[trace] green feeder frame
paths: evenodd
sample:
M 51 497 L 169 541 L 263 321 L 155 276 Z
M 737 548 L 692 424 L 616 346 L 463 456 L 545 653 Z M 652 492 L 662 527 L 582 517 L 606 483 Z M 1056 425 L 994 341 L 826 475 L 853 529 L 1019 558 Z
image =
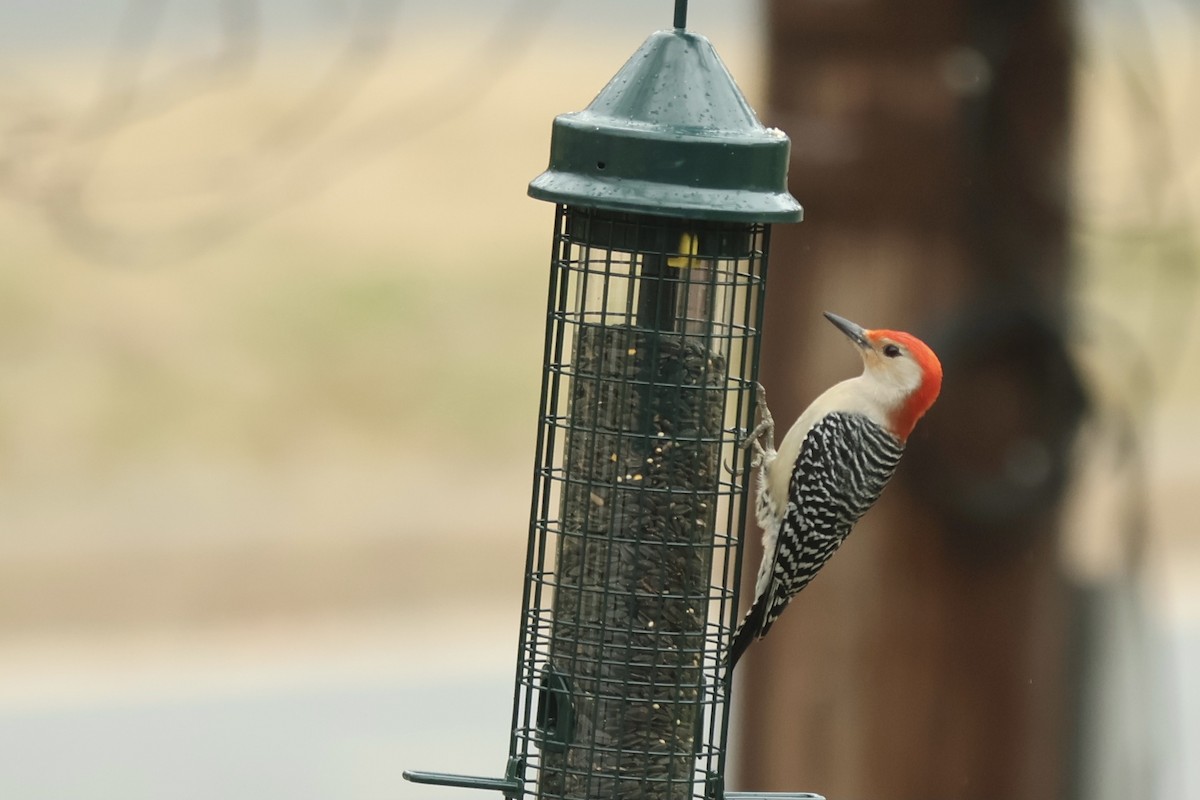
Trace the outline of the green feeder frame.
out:
M 784 133 L 762 126 L 708 40 L 685 30 L 686 1 L 676 0 L 675 29 L 652 34 L 584 111 L 559 116 L 554 122 L 549 169 L 530 183 L 529 195 L 556 204 L 541 401 L 510 754 L 503 779 L 405 772 L 411 782 L 499 790 L 511 800 L 756 800 L 766 795 L 724 792 L 730 675 L 722 660 L 736 622 L 738 577 L 747 492 L 748 454 L 738 445 L 752 419 L 771 222 L 799 222 L 802 210 L 785 186 L 790 143 Z

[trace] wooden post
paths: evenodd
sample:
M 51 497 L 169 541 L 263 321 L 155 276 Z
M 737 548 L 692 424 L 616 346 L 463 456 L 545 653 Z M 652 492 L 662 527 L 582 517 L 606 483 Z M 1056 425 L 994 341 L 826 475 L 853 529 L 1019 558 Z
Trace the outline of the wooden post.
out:
M 859 370 L 858 359 L 819 313 L 828 309 L 867 326 L 909 329 L 929 338 L 942 353 L 946 373 L 942 399 L 916 431 L 894 482 L 822 573 L 740 665 L 734 697 L 738 727 L 737 789 L 819 792 L 832 798 L 1060 800 L 1070 789 L 1072 703 L 1068 662 L 1073 596 L 1060 571 L 1057 547 L 1057 494 L 1068 462 L 1064 453 L 1083 405 L 1060 339 L 1068 263 L 1068 161 L 1073 23 L 1066 0 L 912 0 L 906 3 L 773 0 L 769 4 L 768 120 L 792 136 L 791 192 L 805 205 L 806 222 L 776 229 L 766 315 L 762 378 L 777 420 L 791 420 L 822 388 Z M 751 587 L 760 552 L 754 532 L 742 585 Z

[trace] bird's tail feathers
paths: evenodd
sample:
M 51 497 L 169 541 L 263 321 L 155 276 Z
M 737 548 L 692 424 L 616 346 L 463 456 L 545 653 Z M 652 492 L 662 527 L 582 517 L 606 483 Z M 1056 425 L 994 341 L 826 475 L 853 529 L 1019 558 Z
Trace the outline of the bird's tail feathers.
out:
M 769 606 L 769 596 L 765 593 L 760 594 L 736 631 L 726 657 L 726 662 L 728 669 L 732 670 L 742 655 L 754 640 L 761 637 L 766 612 Z

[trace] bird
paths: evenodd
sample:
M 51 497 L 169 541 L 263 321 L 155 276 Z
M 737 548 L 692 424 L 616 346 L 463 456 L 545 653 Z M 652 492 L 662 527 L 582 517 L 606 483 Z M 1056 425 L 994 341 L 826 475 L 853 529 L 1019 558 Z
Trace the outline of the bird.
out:
M 910 433 L 938 398 L 942 382 L 942 367 L 932 348 L 910 333 L 884 329 L 870 330 L 831 312 L 823 315 L 856 346 L 863 360 L 863 374 L 835 384 L 816 398 L 791 426 L 776 451 L 774 441 L 775 425 L 761 384 L 756 384 L 760 421 L 741 444 L 753 452 L 749 467 L 757 470 L 755 516 L 763 532 L 763 556 L 757 574 L 753 603 L 733 636 L 725 661 L 731 670 L 753 641 L 764 637 L 795 595 L 811 581 L 846 538 L 857 521 L 875 503 L 897 467 Z

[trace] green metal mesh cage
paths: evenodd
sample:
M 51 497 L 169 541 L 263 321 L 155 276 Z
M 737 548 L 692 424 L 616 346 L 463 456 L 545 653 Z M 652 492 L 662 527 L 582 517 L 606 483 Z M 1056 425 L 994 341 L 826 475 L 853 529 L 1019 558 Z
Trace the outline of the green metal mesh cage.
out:
M 800 800 L 817 796 L 737 794 L 724 791 L 729 675 L 722 661 L 735 621 L 741 536 L 744 532 L 748 458 L 739 441 L 752 420 L 770 223 L 799 221 L 803 210 L 787 189 L 788 138 L 760 123 L 706 37 L 686 31 L 686 0 L 675 0 L 675 30 L 653 33 L 585 110 L 555 118 L 548 169 L 529 183 L 530 196 L 556 203 L 539 422 L 509 758 L 503 779 L 405 771 L 413 782 L 501 791 L 511 800 Z
M 530 791 L 547 800 L 579 800 L 598 797 L 673 800 L 709 795 L 724 766 L 727 682 L 720 660 L 736 611 L 737 542 L 744 526 L 745 454 L 737 444 L 750 419 L 769 226 L 655 217 L 559 205 L 552 263 L 544 374 L 511 755 Z

